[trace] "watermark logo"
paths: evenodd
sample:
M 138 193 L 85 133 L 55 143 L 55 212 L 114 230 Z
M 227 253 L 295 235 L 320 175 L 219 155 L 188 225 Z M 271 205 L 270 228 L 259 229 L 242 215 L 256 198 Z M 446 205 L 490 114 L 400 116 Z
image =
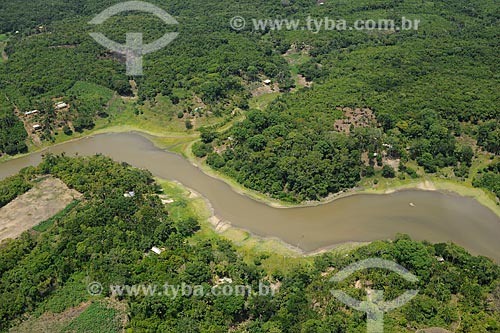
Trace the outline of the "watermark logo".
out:
M 94 281 L 94 282 L 89 283 L 86 288 L 88 293 L 93 296 L 97 296 L 102 294 L 103 290 L 103 285 L 102 287 L 101 283 L 97 282 Z
M 109 39 L 101 33 L 90 33 L 94 40 L 103 46 L 115 52 L 125 55 L 127 63 L 127 75 L 132 76 L 138 76 L 143 75 L 143 56 L 147 54 L 155 52 L 163 48 L 173 41 L 179 34 L 175 32 L 166 33 L 159 39 L 147 45 L 143 45 L 143 34 L 130 32 L 126 34 L 126 44 L 123 45 Z M 174 18 L 162 9 L 149 3 L 140 1 L 130 1 L 115 5 L 106 9 L 91 20 L 88 24 L 98 25 L 103 23 L 113 16 L 124 12 L 133 11 L 139 11 L 153 14 L 167 24 L 175 25 L 179 24 Z
M 271 297 L 275 295 L 276 289 L 260 280 L 256 289 L 250 285 L 240 285 L 232 283 L 232 279 L 223 279 L 213 286 L 207 285 L 192 285 L 184 283 L 178 284 L 169 284 L 168 282 L 161 284 L 148 284 L 126 285 L 113 284 L 109 285 L 109 289 L 105 289 L 101 283 L 96 281 L 88 283 L 86 288 L 88 293 L 92 296 L 100 296 L 104 294 L 109 294 L 115 297 L 131 296 L 158 297 L 163 297 L 171 299 L 176 299 L 182 297 L 196 297 L 200 298 L 205 297 L 242 296 L 240 297 L 267 296 Z
M 370 19 L 364 20 L 360 19 L 349 23 L 346 19 L 329 17 L 317 18 L 310 16 L 304 19 L 290 19 L 278 17 L 276 18 L 253 18 L 247 25 L 247 20 L 241 16 L 234 16 L 229 22 L 232 29 L 236 31 L 241 31 L 248 28 L 248 30 L 265 32 L 268 31 L 306 31 L 314 33 L 318 33 L 322 31 L 387 31 L 392 32 L 411 31 L 415 31 L 419 30 L 421 20 L 417 19 L 409 19 L 403 16 L 400 20 L 388 19 Z
M 379 290 L 369 290 L 367 300 L 363 301 L 356 300 L 341 290 L 331 290 L 333 296 L 346 305 L 352 308 L 367 313 L 367 333 L 383 333 L 384 329 L 384 314 L 402 306 L 412 300 L 418 294 L 419 290 L 408 290 L 400 296 L 391 301 L 383 301 L 383 291 Z M 366 259 L 353 264 L 345 268 L 330 279 L 333 282 L 340 282 L 344 280 L 354 273 L 364 269 L 375 268 L 386 269 L 394 272 L 400 275 L 406 280 L 410 282 L 417 282 L 418 278 L 407 270 L 394 262 L 380 259 Z

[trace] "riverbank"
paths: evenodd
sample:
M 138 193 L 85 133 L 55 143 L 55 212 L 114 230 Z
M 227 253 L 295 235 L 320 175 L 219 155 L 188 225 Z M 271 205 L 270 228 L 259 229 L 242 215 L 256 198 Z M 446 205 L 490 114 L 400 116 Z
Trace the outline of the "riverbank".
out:
M 399 191 L 415 189 L 429 191 L 436 191 L 452 193 L 472 198 L 491 210 L 500 218 L 500 208 L 494 194 L 482 189 L 473 187 L 471 184 L 432 176 L 425 176 L 421 178 L 401 180 L 397 178 L 387 179 L 383 178 L 369 179 L 362 181 L 361 186 L 338 193 L 332 194 L 319 201 L 308 201 L 297 204 L 281 201 L 245 187 L 226 175 L 211 168 L 201 159 L 194 156 L 191 148 L 194 143 L 198 141 L 199 135 L 194 133 L 166 132 L 162 133 L 129 125 L 118 125 L 102 128 L 98 128 L 78 137 L 49 146 L 24 154 L 20 154 L 10 158 L 0 160 L 0 163 L 10 160 L 24 157 L 37 152 L 42 152 L 51 147 L 55 147 L 67 143 L 77 141 L 100 134 L 115 133 L 127 133 L 134 132 L 146 138 L 154 144 L 157 148 L 179 154 L 185 158 L 194 166 L 210 177 L 223 181 L 231 187 L 233 191 L 274 208 L 299 208 L 312 207 L 327 204 L 340 199 L 360 194 L 389 194 Z
M 50 150 L 55 153 L 73 155 L 89 156 L 99 153 L 140 168 L 148 169 L 159 178 L 175 180 L 207 197 L 215 212 L 206 219 L 216 227 L 209 227 L 224 234 L 237 233 L 230 238 L 236 242 L 247 242 L 252 250 L 261 246 L 260 239 L 277 241 L 280 250 L 273 248 L 267 252 L 279 252 L 299 256 L 331 250 L 332 245 L 348 247 L 357 243 L 393 239 L 397 233 L 406 233 L 418 240 L 426 240 L 434 242 L 445 242 L 452 241 L 468 249 L 473 253 L 498 258 L 498 243 L 496 237 L 500 226 L 498 216 L 475 200 L 457 195 L 447 195 L 426 183 L 424 187 L 432 192 L 409 190 L 391 194 L 395 183 L 405 190 L 417 187 L 399 180 L 383 180 L 365 179 L 362 184 L 371 190 L 387 194 L 383 195 L 361 194 L 357 195 L 343 194 L 349 196 L 333 204 L 320 204 L 304 209 L 275 209 L 242 195 L 236 194 L 232 187 L 215 177 L 209 176 L 185 158 L 159 149 L 147 138 L 148 134 L 130 133 L 116 133 L 91 137 Z M 6 177 L 29 165 L 38 164 L 41 159 L 41 152 L 25 158 L 3 164 L 0 175 Z M 166 147 L 173 139 L 160 139 Z M 183 144 L 183 151 L 189 151 L 189 144 Z M 205 201 L 204 206 L 211 207 Z
M 500 218 L 500 208 L 494 195 L 486 190 L 474 187 L 470 184 L 442 178 L 430 176 L 426 176 L 415 179 L 408 179 L 402 180 L 395 178 L 389 179 L 381 178 L 377 178 L 377 184 L 373 184 L 373 180 L 367 180 L 362 186 L 337 193 L 328 196 L 319 201 L 308 201 L 297 204 L 280 201 L 261 193 L 245 187 L 226 175 L 211 168 L 193 154 L 191 148 L 196 141 L 194 141 L 185 147 L 183 154 L 190 162 L 209 176 L 223 181 L 229 185 L 236 192 L 263 203 L 274 208 L 299 208 L 312 207 L 330 203 L 340 199 L 359 194 L 390 194 L 399 191 L 414 189 L 428 191 L 438 191 L 452 193 L 472 198 L 491 210 Z
M 484 189 L 474 187 L 470 184 L 442 178 L 430 176 L 425 176 L 418 179 L 398 180 L 400 179 L 387 179 L 379 183 L 374 187 L 364 189 L 355 193 L 380 194 L 391 194 L 400 191 L 416 189 L 426 191 L 437 191 L 454 194 L 459 196 L 472 198 L 495 213 L 500 218 L 500 205 L 498 205 L 494 194 Z
M 259 261 L 268 271 L 291 271 L 295 265 L 309 261 L 316 255 L 327 252 L 335 252 L 341 254 L 346 254 L 368 243 L 357 243 L 353 242 L 335 245 L 312 252 L 306 252 L 275 237 L 263 237 L 256 235 L 249 231 L 233 226 L 230 222 L 222 220 L 217 216 L 209 200 L 197 192 L 176 181 L 155 178 L 165 192 L 163 193 L 174 201 L 166 206 L 170 216 L 176 221 L 192 217 L 196 218 L 200 223 L 200 230 L 189 240 L 194 243 L 221 237 L 232 242 L 240 254 L 249 262 Z

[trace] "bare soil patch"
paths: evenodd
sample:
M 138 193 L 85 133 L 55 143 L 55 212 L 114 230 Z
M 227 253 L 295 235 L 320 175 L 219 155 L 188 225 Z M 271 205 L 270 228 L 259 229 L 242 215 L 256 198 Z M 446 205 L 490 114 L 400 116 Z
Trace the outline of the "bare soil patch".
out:
M 311 82 L 307 81 L 305 77 L 303 75 L 299 74 L 297 74 L 297 82 L 298 86 L 303 87 L 311 87 L 313 83 L 311 80 Z
M 0 241 L 9 238 L 16 238 L 24 231 L 29 229 L 46 220 L 65 208 L 70 203 L 74 200 L 83 197 L 80 193 L 74 190 L 69 189 L 60 179 L 49 177 L 38 183 L 30 190 L 0 209 Z
M 270 94 L 275 92 L 279 92 L 279 87 L 277 83 L 267 85 L 265 84 L 260 85 L 251 91 L 252 96 L 255 97 L 261 96 L 266 94 Z
M 335 129 L 340 132 L 343 132 L 349 134 L 352 125 L 354 128 L 361 127 L 377 127 L 377 121 L 375 116 L 372 110 L 368 108 L 358 108 L 354 109 L 347 107 L 344 108 L 337 108 L 344 112 L 344 118 L 339 120 L 335 121 Z
M 81 304 L 77 307 L 72 308 L 68 309 L 63 312 L 59 313 L 55 313 L 47 312 L 42 315 L 38 318 L 32 318 L 25 321 L 18 326 L 13 328 L 9 331 L 10 333 L 33 332 L 48 332 L 46 333 L 58 332 L 68 325 L 71 321 L 75 319 L 82 313 L 86 310 L 91 303 L 90 301 Z

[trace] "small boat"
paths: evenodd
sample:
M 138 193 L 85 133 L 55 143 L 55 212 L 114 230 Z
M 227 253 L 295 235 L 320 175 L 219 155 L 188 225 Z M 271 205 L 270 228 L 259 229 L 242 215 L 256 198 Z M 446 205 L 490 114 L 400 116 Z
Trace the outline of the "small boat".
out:
M 410 207 L 415 207 L 415 204 L 411 202 L 409 203 Z

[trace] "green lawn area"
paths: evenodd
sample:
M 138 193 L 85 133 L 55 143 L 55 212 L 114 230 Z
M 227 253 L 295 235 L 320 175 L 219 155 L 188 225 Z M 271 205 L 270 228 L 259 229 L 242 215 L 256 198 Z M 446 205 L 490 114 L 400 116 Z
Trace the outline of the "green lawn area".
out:
M 290 66 L 290 70 L 292 75 L 297 75 L 298 73 L 298 67 L 306 62 L 310 59 L 310 56 L 308 55 L 304 52 L 289 52 L 288 54 L 284 56 L 287 61 L 289 62 Z
M 110 101 L 114 94 L 115 93 L 111 89 L 92 83 L 81 81 L 77 81 L 73 86 L 67 93 L 75 96 L 79 99 L 96 98 Z
M 194 129 L 188 131 L 185 124 L 186 118 L 179 119 L 177 115 L 181 108 L 179 105 L 173 105 L 167 97 L 158 97 L 155 106 L 148 103 L 144 106 L 138 105 L 134 100 L 125 101 L 121 98 L 116 96 L 111 101 L 108 111 L 109 117 L 104 119 L 100 119 L 96 124 L 96 129 L 103 129 L 112 127 L 118 130 L 126 131 L 131 130 L 140 130 L 144 132 L 156 135 L 174 135 L 184 136 L 195 133 L 195 129 L 205 126 L 214 125 L 222 120 L 213 116 L 204 116 L 191 119 Z
M 263 110 L 267 108 L 267 106 L 279 96 L 282 95 L 278 92 L 273 92 L 275 93 L 269 93 L 254 97 L 249 101 L 250 108 Z
M 294 79 L 295 83 L 298 88 L 303 86 L 299 84 L 299 76 L 298 78 L 299 70 L 299 66 L 307 62 L 311 57 L 305 52 L 301 52 L 293 51 L 295 52 L 290 52 L 285 55 L 284 56 L 284 57 L 287 61 L 289 64 L 289 68 L 293 79 Z

